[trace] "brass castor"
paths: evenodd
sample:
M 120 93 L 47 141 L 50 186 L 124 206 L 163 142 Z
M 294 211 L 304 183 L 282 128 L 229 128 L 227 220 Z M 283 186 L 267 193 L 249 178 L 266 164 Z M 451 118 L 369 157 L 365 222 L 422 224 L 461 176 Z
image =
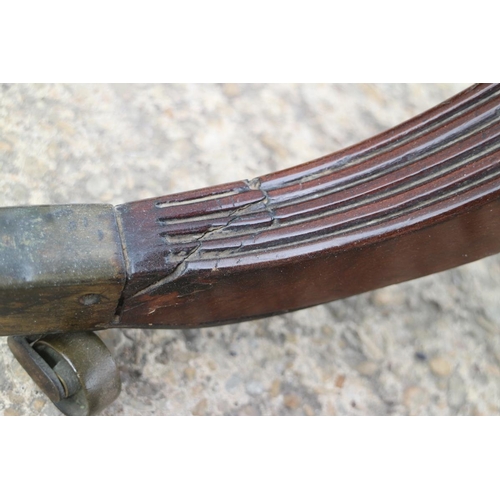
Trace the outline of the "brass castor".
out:
M 92 330 L 74 333 L 56 334 L 35 337 L 17 336 L 8 338 L 9 346 L 15 357 L 40 388 L 63 414 L 73 416 L 83 416 L 99 414 L 118 397 L 121 387 L 119 373 L 111 354 L 101 339 Z

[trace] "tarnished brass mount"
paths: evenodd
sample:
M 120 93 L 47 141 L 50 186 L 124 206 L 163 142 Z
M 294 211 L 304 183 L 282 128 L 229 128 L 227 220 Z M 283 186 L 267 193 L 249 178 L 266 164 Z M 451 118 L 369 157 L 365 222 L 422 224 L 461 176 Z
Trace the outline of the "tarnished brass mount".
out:
M 113 207 L 109 205 L 62 205 L 54 206 L 12 207 L 0 208 L 0 335 L 25 335 L 76 332 L 91 329 L 105 328 L 112 324 L 126 278 L 126 273 L 122 247 Z

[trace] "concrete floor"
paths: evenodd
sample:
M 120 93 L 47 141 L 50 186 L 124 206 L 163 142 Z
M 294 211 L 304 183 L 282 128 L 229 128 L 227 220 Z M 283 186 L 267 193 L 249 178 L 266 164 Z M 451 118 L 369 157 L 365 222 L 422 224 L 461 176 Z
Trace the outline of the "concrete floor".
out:
M 121 330 L 101 334 L 112 347 L 121 372 L 123 392 L 105 415 L 399 415 L 500 414 L 500 257 L 496 256 L 457 269 L 322 306 L 265 320 L 202 330 L 164 331 Z M 0 87 L 0 206 L 59 203 L 119 203 L 256 176 L 316 158 L 363 139 L 411 117 L 460 91 L 467 85 L 277 85 L 4 85 Z M 12 357 L 4 341 L 0 341 L 0 415 L 58 415 L 58 411 L 43 396 Z

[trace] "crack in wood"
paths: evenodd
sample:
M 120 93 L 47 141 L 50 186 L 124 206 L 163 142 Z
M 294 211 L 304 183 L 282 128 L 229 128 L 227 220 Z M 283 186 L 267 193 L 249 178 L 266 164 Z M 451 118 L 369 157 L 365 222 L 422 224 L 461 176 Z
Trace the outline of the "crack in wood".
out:
M 223 231 L 240 219 L 244 215 L 252 214 L 252 208 L 259 204 L 264 206 L 270 217 L 273 223 L 276 221 L 275 216 L 271 208 L 269 207 L 270 199 L 267 191 L 262 188 L 260 178 L 256 178 L 244 181 L 249 189 L 259 191 L 263 194 L 263 199 L 247 203 L 245 206 L 237 208 L 231 212 L 226 223 L 222 225 L 211 227 L 204 231 L 201 236 L 194 238 L 198 243 L 190 252 L 185 255 L 172 272 L 162 278 L 154 283 L 136 292 L 131 298 L 135 298 L 155 291 L 162 286 L 177 279 L 183 275 L 187 269 L 189 262 L 199 255 L 203 245 L 203 241 L 213 234 Z M 235 251 L 233 250 L 228 253 Z

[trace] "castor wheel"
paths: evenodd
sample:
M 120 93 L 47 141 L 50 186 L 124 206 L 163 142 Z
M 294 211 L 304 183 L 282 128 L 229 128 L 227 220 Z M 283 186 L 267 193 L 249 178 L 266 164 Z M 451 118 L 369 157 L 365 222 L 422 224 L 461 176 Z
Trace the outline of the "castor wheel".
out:
M 9 337 L 8 344 L 15 357 L 40 388 L 63 414 L 73 416 L 83 416 L 99 414 L 119 396 L 121 384 L 118 370 L 109 350 L 101 339 L 92 330 L 74 333 L 56 334 L 34 337 L 19 336 Z

